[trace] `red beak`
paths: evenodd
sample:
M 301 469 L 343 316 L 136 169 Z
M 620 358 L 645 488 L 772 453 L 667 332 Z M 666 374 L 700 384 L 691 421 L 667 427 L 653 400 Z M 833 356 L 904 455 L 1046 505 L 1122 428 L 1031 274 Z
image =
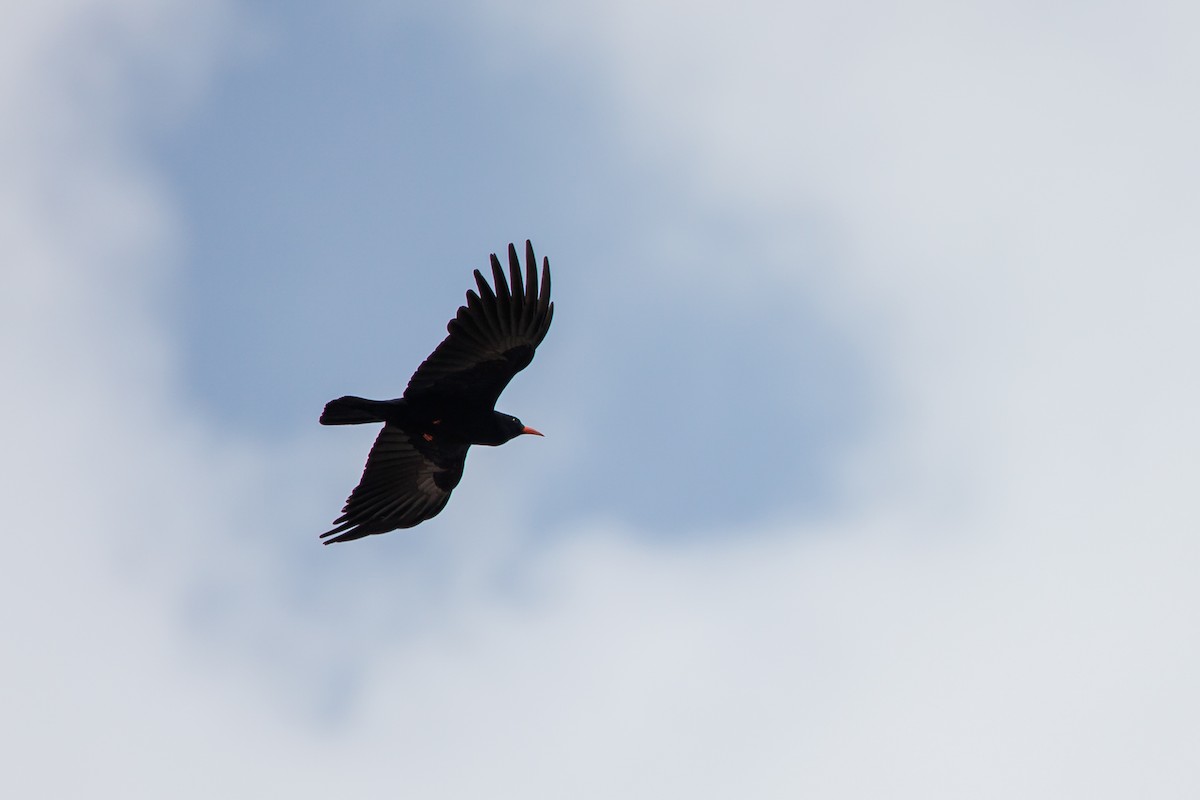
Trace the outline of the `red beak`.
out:
M 528 434 L 540 436 L 545 436 L 542 433 L 530 427 L 524 426 L 521 432 L 523 434 Z

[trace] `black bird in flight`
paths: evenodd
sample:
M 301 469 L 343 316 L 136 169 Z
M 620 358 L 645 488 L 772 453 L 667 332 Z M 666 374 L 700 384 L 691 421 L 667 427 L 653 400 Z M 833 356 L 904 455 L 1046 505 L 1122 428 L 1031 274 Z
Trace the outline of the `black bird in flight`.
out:
M 321 535 L 327 545 L 414 526 L 440 513 L 461 478 L 468 449 L 473 444 L 498 446 L 522 434 L 543 435 L 513 416 L 493 410 L 496 402 L 509 381 L 532 361 L 536 348 L 546 335 L 553 316 L 548 258 L 544 260 L 539 282 L 532 244 L 526 241 L 525 280 L 516 249 L 509 244 L 509 281 L 496 254 L 491 255 L 494 291 L 478 269 L 473 272 L 480 292 L 467 291 L 467 302 L 447 325 L 448 335 L 412 375 L 402 398 L 381 401 L 345 396 L 327 403 L 319 421 L 326 425 L 385 423 L 368 456 L 361 480 L 350 495 L 334 528 Z

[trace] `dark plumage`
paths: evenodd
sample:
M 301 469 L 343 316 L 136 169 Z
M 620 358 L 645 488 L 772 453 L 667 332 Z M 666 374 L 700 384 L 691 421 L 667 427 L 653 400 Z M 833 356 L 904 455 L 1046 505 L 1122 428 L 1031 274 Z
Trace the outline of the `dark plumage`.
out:
M 448 335 L 413 374 L 402 398 L 380 401 L 348 396 L 328 402 L 319 420 L 326 425 L 385 423 L 368 456 L 361 480 L 350 495 L 333 529 L 321 535 L 328 544 L 411 527 L 440 513 L 461 478 L 468 449 L 473 444 L 500 445 L 522 434 L 542 435 L 516 418 L 493 410 L 497 399 L 514 375 L 529 364 L 550 326 L 554 308 L 551 302 L 549 261 L 545 258 L 539 282 L 532 244 L 526 241 L 525 277 L 514 245 L 509 244 L 509 280 L 495 254 L 491 256 L 494 289 L 477 269 L 474 273 L 479 292 L 467 291 L 467 303 L 448 324 Z

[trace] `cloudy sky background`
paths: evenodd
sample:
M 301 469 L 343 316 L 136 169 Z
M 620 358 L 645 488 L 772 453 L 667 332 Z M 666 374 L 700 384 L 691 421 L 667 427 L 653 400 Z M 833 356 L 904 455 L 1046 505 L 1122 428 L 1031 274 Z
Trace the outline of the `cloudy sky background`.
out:
M 0 32 L 0 289 L 6 434 L 0 462 L 9 541 L 0 576 L 6 648 L 0 672 L 1 792 L 13 797 L 430 796 L 1195 797 L 1200 746 L 1200 509 L 1200 355 L 1198 15 L 1188 4 L 825 4 L 622 2 L 290 5 L 58 0 L 9 9 Z M 325 549 L 316 542 L 356 479 L 374 431 L 317 427 L 320 405 L 341 393 L 393 396 L 436 342 L 486 254 L 527 237 L 553 262 L 558 317 L 536 361 L 500 403 L 549 436 L 474 452 L 449 509 L 418 530 Z

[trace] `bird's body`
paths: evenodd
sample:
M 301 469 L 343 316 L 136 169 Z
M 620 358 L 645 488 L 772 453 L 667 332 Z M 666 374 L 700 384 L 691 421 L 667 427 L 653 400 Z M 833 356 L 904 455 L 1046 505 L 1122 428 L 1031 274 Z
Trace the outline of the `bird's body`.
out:
M 379 401 L 350 396 L 328 402 L 319 422 L 326 425 L 358 424 L 372 422 L 381 422 L 406 431 L 418 433 L 427 441 L 439 440 L 447 444 L 480 445 L 500 445 L 523 433 L 528 433 L 515 417 L 495 411 L 485 415 L 473 414 L 471 410 L 446 406 L 431 408 L 411 403 L 405 398 Z
M 327 544 L 413 526 L 440 513 L 460 479 L 470 445 L 500 445 L 522 434 L 542 435 L 512 416 L 494 410 L 495 401 L 513 376 L 531 362 L 535 349 L 546 335 L 554 312 L 549 300 L 550 282 L 549 263 L 545 260 L 539 282 L 532 245 L 526 242 L 525 278 L 514 246 L 509 246 L 509 281 L 495 255 L 491 255 L 494 291 L 478 270 L 474 273 L 480 293 L 467 292 L 467 302 L 447 326 L 449 334 L 413 375 L 402 398 L 378 401 L 348 395 L 327 403 L 319 422 L 328 425 L 385 423 L 370 453 L 359 485 L 354 489 L 333 529 L 322 535 Z

